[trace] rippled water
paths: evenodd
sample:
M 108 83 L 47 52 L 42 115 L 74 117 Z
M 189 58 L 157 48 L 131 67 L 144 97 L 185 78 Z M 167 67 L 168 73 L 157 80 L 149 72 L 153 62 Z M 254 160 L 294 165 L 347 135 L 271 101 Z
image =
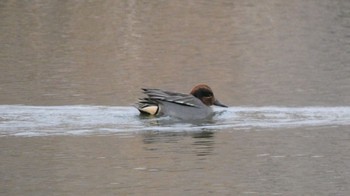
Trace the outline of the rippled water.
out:
M 350 107 L 254 107 L 231 107 L 227 109 L 215 109 L 216 114 L 212 119 L 201 122 L 185 122 L 167 117 L 155 118 L 140 116 L 138 111 L 132 107 L 87 106 L 38 106 L 4 105 L 0 107 L 0 135 L 5 136 L 44 136 L 67 135 L 98 135 L 127 133 L 130 134 L 148 131 L 171 132 L 187 132 L 210 131 L 216 131 L 228 129 L 261 129 L 272 128 L 276 129 L 296 127 L 339 126 L 350 125 Z
M 159 1 L 114 0 L 98 1 L 44 1 L 2 0 L 0 6 L 0 195 L 231 195 L 350 195 L 350 0 L 306 0 L 285 1 L 277 0 Z M 131 106 L 141 95 L 140 87 L 150 87 L 186 93 L 197 83 L 205 83 L 212 87 L 217 98 L 230 108 L 215 108 L 216 114 L 213 119 L 200 122 L 185 122 L 167 118 L 154 118 L 140 117 L 137 110 Z

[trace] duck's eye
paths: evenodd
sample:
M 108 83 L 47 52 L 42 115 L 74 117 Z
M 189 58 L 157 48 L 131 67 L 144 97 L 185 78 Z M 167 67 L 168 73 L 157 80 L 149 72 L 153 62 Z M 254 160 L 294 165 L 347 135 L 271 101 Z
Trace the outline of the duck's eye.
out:
M 212 97 L 213 95 L 213 93 L 205 89 L 206 90 L 202 90 L 200 93 L 202 97 Z
M 212 92 L 211 91 L 207 89 L 202 88 L 197 90 L 193 92 L 192 91 L 192 95 L 198 98 L 207 97 L 209 98 L 214 96 Z
M 212 93 L 203 93 L 203 96 L 206 97 L 212 97 L 213 96 Z

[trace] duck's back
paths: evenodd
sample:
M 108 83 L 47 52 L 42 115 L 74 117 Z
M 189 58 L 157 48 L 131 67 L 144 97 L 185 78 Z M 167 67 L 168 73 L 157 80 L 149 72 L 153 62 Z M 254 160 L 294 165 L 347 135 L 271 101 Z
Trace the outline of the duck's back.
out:
M 204 119 L 213 116 L 213 110 L 205 104 L 199 99 L 190 94 L 185 94 L 174 92 L 166 91 L 158 89 L 150 89 L 144 88 L 143 91 L 149 97 L 141 99 L 137 106 L 141 113 L 146 113 L 159 116 L 163 115 L 177 118 L 185 120 L 191 120 Z M 146 111 L 146 109 L 152 109 L 152 112 Z

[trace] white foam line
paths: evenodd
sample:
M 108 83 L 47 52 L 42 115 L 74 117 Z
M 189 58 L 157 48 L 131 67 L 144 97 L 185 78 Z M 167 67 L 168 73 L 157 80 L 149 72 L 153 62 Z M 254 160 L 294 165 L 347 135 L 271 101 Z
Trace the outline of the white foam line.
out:
M 109 134 L 114 134 L 126 132 L 134 132 L 154 130 L 157 131 L 173 131 L 177 132 L 186 131 L 216 130 L 225 129 L 247 129 L 254 128 L 258 129 L 271 128 L 305 127 L 322 126 L 335 126 L 350 125 L 350 107 L 346 106 L 332 107 L 279 107 L 275 106 L 261 107 L 232 107 L 223 109 L 218 108 L 213 109 L 219 114 L 214 117 L 214 122 L 199 124 L 183 123 L 178 121 L 170 122 L 171 118 L 140 118 L 136 109 L 132 107 L 75 105 L 69 106 L 34 106 L 12 105 L 0 105 L 0 136 L 28 136 L 70 135 Z

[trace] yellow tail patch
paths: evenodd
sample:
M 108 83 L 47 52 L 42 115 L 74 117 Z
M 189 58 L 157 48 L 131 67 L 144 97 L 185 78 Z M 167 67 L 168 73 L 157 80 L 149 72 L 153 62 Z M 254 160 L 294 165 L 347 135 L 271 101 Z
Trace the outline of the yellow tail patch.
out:
M 158 106 L 146 106 L 148 107 L 144 107 L 140 109 L 141 111 L 147 113 L 151 115 L 156 115 L 158 111 Z

